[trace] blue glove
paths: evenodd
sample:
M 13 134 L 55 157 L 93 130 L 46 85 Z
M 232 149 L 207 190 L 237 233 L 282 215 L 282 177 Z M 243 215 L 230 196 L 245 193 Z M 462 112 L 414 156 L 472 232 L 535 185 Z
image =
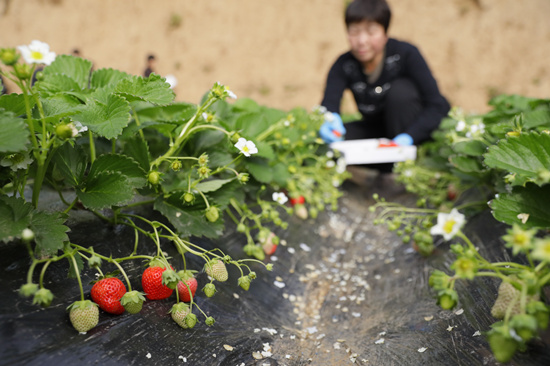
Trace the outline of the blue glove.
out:
M 320 137 L 327 143 L 331 143 L 337 141 L 342 141 L 346 132 L 341 118 L 339 114 L 335 113 L 327 112 L 325 115 L 325 121 L 321 127 L 319 131 Z
M 410 135 L 405 133 L 401 133 L 394 137 L 392 141 L 398 145 L 401 146 L 409 146 L 413 145 L 413 139 Z

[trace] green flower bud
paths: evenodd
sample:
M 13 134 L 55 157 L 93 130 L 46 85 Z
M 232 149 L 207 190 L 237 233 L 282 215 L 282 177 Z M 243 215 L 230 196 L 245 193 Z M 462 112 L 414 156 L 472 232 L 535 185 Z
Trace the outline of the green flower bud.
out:
M 58 124 L 55 129 L 55 132 L 56 136 L 62 140 L 65 140 L 70 138 L 73 137 L 73 131 L 70 125 L 64 123 Z
M 248 182 L 250 178 L 249 174 L 247 173 L 239 173 L 238 175 L 238 179 L 240 183 L 244 184 Z
M 23 241 L 28 242 L 32 241 L 35 237 L 35 233 L 30 229 L 28 228 L 26 228 L 22 230 L 21 237 Z
M 237 132 L 233 132 L 233 134 L 231 136 L 231 140 L 233 144 L 237 143 L 238 141 L 241 137 L 239 133 Z
M 273 265 L 272 263 L 268 263 L 266 266 L 266 268 L 268 271 L 272 271 L 273 269 Z
M 16 52 L 15 48 L 2 48 L 4 49 L 0 49 L 0 58 L 5 65 L 10 66 L 16 64 L 19 58 L 19 56 Z
M 246 225 L 244 223 L 240 222 L 237 226 L 237 231 L 243 233 L 246 231 Z
M 32 76 L 32 71 L 31 67 L 27 64 L 16 64 L 12 67 L 14 67 L 15 74 L 19 79 L 24 80 L 30 79 Z
M 197 168 L 198 175 L 199 173 L 200 178 L 204 179 L 208 178 L 211 171 L 207 166 L 199 166 L 198 170 Z
M 247 275 L 251 278 L 249 279 L 253 279 L 251 280 L 255 279 L 257 277 L 256 273 L 253 271 L 252 271 Z
M 212 317 L 208 317 L 205 319 L 205 323 L 207 326 L 211 326 L 214 325 L 215 321 L 216 320 Z
M 44 75 L 43 71 L 39 71 L 35 73 L 35 78 L 37 81 L 41 81 L 44 80 Z

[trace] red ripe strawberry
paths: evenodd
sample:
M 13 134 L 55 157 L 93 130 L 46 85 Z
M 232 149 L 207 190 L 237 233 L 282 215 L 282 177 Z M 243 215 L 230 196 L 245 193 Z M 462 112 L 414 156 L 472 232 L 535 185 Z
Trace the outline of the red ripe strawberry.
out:
M 184 282 L 180 281 L 177 286 L 178 291 L 180 300 L 184 302 L 190 302 L 195 295 L 198 285 L 197 279 L 191 275 L 183 274 L 181 277 Z M 191 291 L 191 295 L 190 292 L 188 292 Z
M 294 198 L 290 198 L 290 202 L 292 206 L 296 205 L 297 204 L 301 204 L 305 203 L 305 199 L 304 197 L 300 195 L 300 196 Z
M 162 274 L 165 270 L 165 268 L 154 266 L 153 267 L 149 267 L 143 272 L 142 279 L 142 286 L 147 298 L 150 300 L 160 300 L 168 298 L 172 295 L 173 290 L 162 284 Z
M 124 313 L 125 310 L 119 301 L 126 292 L 126 288 L 121 280 L 115 277 L 108 277 L 100 280 L 94 284 L 91 290 L 91 296 L 93 301 L 105 312 L 117 315 Z

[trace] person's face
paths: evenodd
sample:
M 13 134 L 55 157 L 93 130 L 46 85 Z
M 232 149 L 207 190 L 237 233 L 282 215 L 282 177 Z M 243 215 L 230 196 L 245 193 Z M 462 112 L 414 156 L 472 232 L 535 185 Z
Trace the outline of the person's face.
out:
M 367 64 L 377 59 L 377 56 L 381 55 L 387 42 L 388 38 L 383 26 L 378 23 L 364 20 L 360 22 L 350 24 L 347 29 L 348 39 L 351 49 L 352 54 L 361 62 Z

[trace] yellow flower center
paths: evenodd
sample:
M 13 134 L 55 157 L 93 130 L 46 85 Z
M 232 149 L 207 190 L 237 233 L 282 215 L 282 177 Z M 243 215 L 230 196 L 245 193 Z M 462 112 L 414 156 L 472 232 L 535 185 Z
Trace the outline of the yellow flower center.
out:
M 516 233 L 513 238 L 514 244 L 521 247 L 525 246 L 528 244 L 529 240 L 528 236 L 524 233 Z
M 43 58 L 43 54 L 40 52 L 36 51 L 32 51 L 31 54 L 32 59 L 37 60 L 42 60 Z
M 443 226 L 443 231 L 448 234 L 452 232 L 453 228 L 456 223 L 456 221 L 451 219 L 445 222 Z
M 248 146 L 244 145 L 246 146 L 243 146 L 242 151 L 245 152 L 249 152 L 249 150 Z

